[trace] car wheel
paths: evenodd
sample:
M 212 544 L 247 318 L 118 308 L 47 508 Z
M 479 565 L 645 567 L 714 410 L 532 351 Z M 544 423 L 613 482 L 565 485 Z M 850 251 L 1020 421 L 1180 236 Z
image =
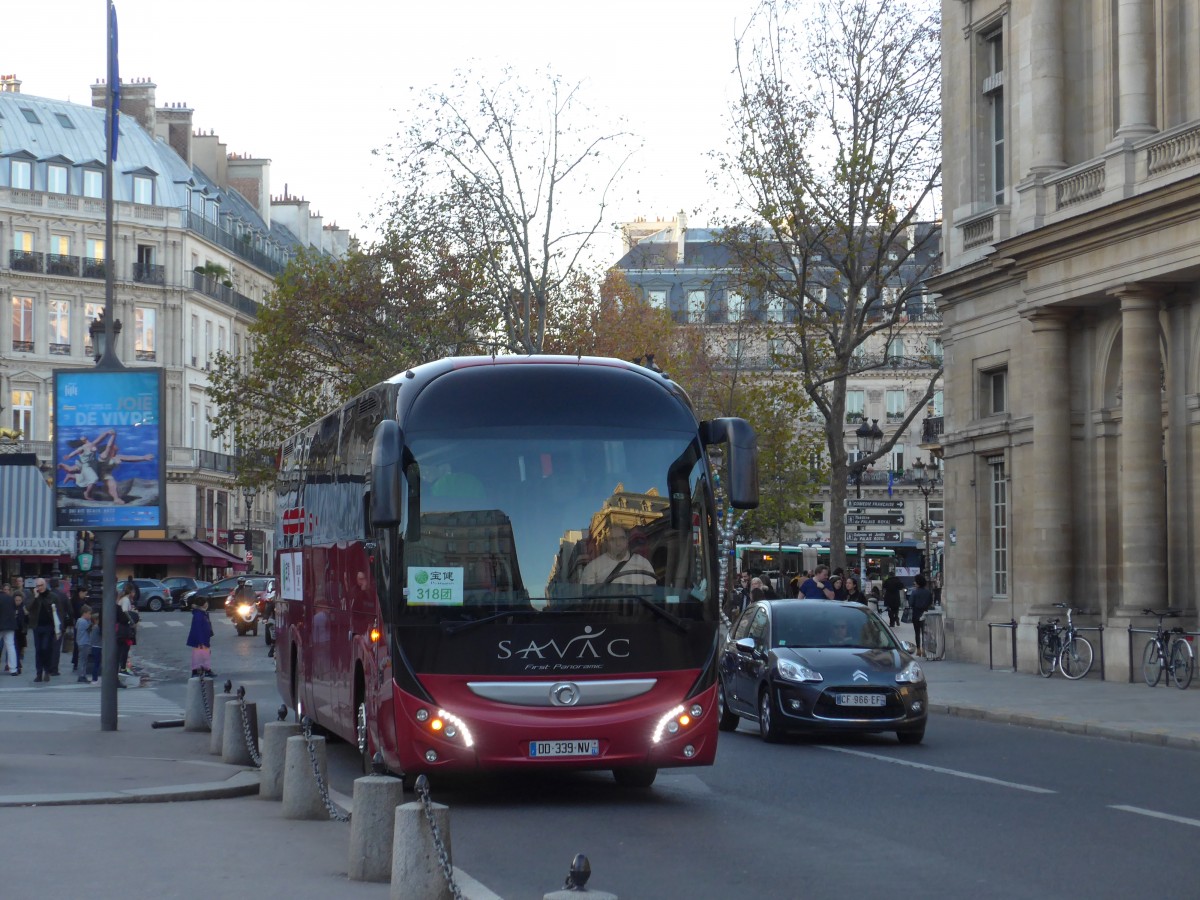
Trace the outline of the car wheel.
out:
M 766 685 L 761 690 L 758 703 L 760 735 L 765 742 L 772 743 L 780 742 L 784 734 L 779 727 L 772 700 L 770 686 Z
M 651 767 L 630 767 L 611 770 L 614 778 L 619 786 L 626 788 L 649 788 L 656 779 L 657 768 Z
M 925 731 L 925 727 L 923 726 L 918 729 L 906 730 L 897 731 L 897 737 L 900 743 L 906 745 L 916 745 L 921 743 L 924 737 Z
M 718 721 L 718 727 L 720 731 L 729 732 L 736 730 L 739 721 L 739 717 L 736 713 L 729 709 L 726 698 L 724 685 L 718 677 L 718 689 L 717 693 L 719 718 Z
M 162 611 L 164 605 L 162 597 L 154 596 L 149 599 L 148 604 L 149 610 L 153 612 L 158 612 Z

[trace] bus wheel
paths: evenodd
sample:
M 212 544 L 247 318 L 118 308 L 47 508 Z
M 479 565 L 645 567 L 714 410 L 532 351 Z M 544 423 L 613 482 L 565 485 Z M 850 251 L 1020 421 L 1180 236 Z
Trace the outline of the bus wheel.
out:
M 654 783 L 657 773 L 657 769 L 653 767 L 626 767 L 612 770 L 613 777 L 619 786 L 627 788 L 648 788 Z

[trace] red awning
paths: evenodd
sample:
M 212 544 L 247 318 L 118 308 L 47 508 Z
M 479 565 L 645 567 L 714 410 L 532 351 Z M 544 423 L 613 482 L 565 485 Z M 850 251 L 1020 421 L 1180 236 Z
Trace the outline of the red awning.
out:
M 117 561 L 121 564 L 196 564 L 196 555 L 180 541 L 147 539 L 127 539 L 120 542 L 117 551 Z
M 247 565 L 241 558 L 207 542 L 188 540 L 128 539 L 118 544 L 117 561 L 123 564 L 178 564 L 194 566 L 198 564 L 220 568 L 231 567 L 238 571 L 246 571 Z
M 204 565 L 219 567 L 231 567 L 238 571 L 245 571 L 247 566 L 244 560 L 220 547 L 204 541 L 190 540 L 180 542 L 199 557 Z

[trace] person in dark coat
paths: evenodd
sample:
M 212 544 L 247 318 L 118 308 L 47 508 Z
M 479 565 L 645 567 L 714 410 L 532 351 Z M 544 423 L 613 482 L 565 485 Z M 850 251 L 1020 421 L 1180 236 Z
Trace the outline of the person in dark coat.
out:
M 894 627 L 900 625 L 900 609 L 902 601 L 902 594 L 904 587 L 902 580 L 893 573 L 882 582 L 883 601 L 888 612 L 889 626 Z
M 191 625 L 186 644 L 192 649 L 191 658 L 191 676 L 196 677 L 214 677 L 211 667 L 211 644 L 213 630 L 207 609 L 207 600 L 201 597 L 193 604 Z
M 14 597 L 8 590 L 7 585 L 0 584 L 0 657 L 3 661 L 4 670 L 11 675 L 19 675 L 19 664 L 16 647 L 17 609 Z
M 60 656 L 65 641 L 70 640 L 73 649 L 74 626 L 78 618 L 67 595 L 62 589 L 60 578 L 52 577 L 47 581 L 49 590 L 53 598 L 63 626 L 58 636 L 51 646 L 51 659 L 50 674 L 56 677 L 60 675 Z
M 928 588 L 926 579 L 923 574 L 917 574 L 914 579 L 914 587 L 909 596 L 912 612 L 912 624 L 914 628 L 916 649 L 916 656 L 924 656 L 923 646 L 923 618 L 925 614 L 933 605 L 933 597 L 931 592 Z

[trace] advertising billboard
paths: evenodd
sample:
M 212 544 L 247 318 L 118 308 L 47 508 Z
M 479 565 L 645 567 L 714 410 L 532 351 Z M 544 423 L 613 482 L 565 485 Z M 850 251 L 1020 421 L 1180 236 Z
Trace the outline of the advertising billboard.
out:
M 163 426 L 164 381 L 162 368 L 110 371 L 54 370 L 55 521 L 57 529 L 102 531 L 165 527 L 165 432 Z

